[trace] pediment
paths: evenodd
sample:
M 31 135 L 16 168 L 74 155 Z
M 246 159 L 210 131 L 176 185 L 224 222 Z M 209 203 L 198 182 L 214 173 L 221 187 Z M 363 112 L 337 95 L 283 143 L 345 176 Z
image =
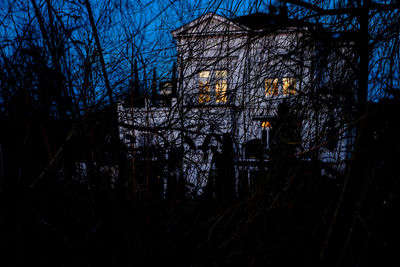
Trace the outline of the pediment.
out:
M 201 35 L 205 36 L 210 35 L 216 35 L 225 33 L 229 32 L 230 33 L 239 33 L 248 30 L 245 26 L 240 25 L 226 18 L 211 12 L 210 12 L 187 24 L 173 31 L 172 32 L 173 37 L 176 38 L 180 36 L 196 36 Z

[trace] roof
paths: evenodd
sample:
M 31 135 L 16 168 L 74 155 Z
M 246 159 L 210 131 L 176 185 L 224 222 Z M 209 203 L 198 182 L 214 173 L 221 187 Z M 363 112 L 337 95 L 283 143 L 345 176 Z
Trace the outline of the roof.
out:
M 246 27 L 252 30 L 262 30 L 275 29 L 273 30 L 282 29 L 288 27 L 304 27 L 317 26 L 316 24 L 308 23 L 301 20 L 288 18 L 287 10 L 283 9 L 280 13 L 267 13 L 259 12 L 247 15 L 234 18 L 232 21 L 238 24 Z
M 286 16 L 278 15 L 274 14 L 270 14 L 259 12 L 256 13 L 244 16 L 237 17 L 233 19 L 232 20 L 237 23 L 245 26 L 251 29 L 256 30 L 268 28 L 272 26 L 280 25 L 282 24 L 286 24 L 288 20 Z
M 295 19 L 289 19 L 287 13 L 287 9 L 281 9 L 279 13 L 267 13 L 259 12 L 230 19 L 214 13 L 210 12 L 190 22 L 171 32 L 174 38 L 180 35 L 183 36 L 189 34 L 193 35 L 203 23 L 208 23 L 212 20 L 218 25 L 225 25 L 231 29 L 231 34 L 234 32 L 240 33 L 240 32 L 272 30 L 277 30 L 289 27 L 300 27 L 311 26 L 311 24 Z M 202 32 L 202 35 L 207 35 L 211 32 Z M 189 32 L 193 30 L 195 32 Z
M 212 21 L 218 25 L 226 25 L 236 31 L 250 30 L 246 27 L 242 28 L 236 23 L 220 15 L 216 14 L 212 12 L 210 12 L 186 24 L 171 32 L 174 38 L 180 35 L 191 34 L 194 32 L 190 33 L 191 28 L 192 29 L 196 29 L 197 32 L 200 26 L 201 27 L 202 24 L 207 23 L 207 24 L 211 22 Z

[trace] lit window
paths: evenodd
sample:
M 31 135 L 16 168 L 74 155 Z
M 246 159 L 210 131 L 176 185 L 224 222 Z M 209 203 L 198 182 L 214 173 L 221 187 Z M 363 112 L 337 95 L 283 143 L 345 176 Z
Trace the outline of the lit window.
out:
M 199 73 L 199 77 L 202 78 L 204 78 L 209 79 L 210 75 L 210 71 L 202 71 Z
M 261 124 L 262 129 L 261 134 L 261 139 L 262 143 L 265 147 L 269 148 L 269 132 L 271 127 L 271 123 L 268 121 L 262 121 Z
M 227 101 L 227 71 L 225 70 L 219 70 L 221 71 L 216 71 L 216 76 L 217 78 L 215 90 L 216 90 L 216 102 L 219 103 L 226 103 Z
M 294 78 L 283 78 L 283 95 L 295 95 L 296 93 L 296 79 Z
M 266 96 L 270 96 L 272 95 L 277 96 L 279 94 L 278 85 L 278 80 L 277 78 L 271 79 L 272 78 L 267 78 L 265 81 L 265 92 Z
M 268 121 L 262 121 L 262 124 L 261 125 L 263 129 L 270 128 L 271 127 L 271 123 Z
M 199 74 L 199 95 L 198 100 L 199 98 L 199 103 L 202 103 L 210 101 L 210 71 L 201 71 Z

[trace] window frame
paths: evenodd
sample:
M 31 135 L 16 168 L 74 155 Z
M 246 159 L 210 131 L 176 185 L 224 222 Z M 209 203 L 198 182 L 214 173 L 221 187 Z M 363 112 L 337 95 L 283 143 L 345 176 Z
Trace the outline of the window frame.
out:
M 297 94 L 296 86 L 297 82 L 297 79 L 293 77 L 286 77 L 282 78 L 282 95 L 286 96 L 295 95 Z
M 203 104 L 211 101 L 216 104 L 226 104 L 228 101 L 228 90 L 229 86 L 228 79 L 228 69 L 215 69 L 213 70 L 203 70 L 198 73 L 198 103 Z
M 296 78 L 292 77 L 275 78 L 271 77 L 267 77 L 264 81 L 264 93 L 265 97 L 269 98 L 274 97 L 285 97 L 297 95 L 297 84 L 298 82 Z
M 271 122 L 268 120 L 262 120 L 261 123 L 261 141 L 264 146 L 268 149 L 270 146 L 270 135 L 270 131 L 272 127 Z
M 199 77 L 198 84 L 198 101 L 199 103 L 203 103 L 210 102 L 211 98 L 210 86 L 211 82 L 211 71 L 207 70 L 202 70 L 204 71 L 199 72 L 198 77 Z
M 271 97 L 278 96 L 280 95 L 279 84 L 279 78 L 273 78 L 269 77 L 264 80 L 264 88 L 265 92 L 264 92 L 266 97 Z M 268 82 L 268 87 L 267 85 Z
M 225 70 L 216 70 L 215 73 L 216 80 L 215 85 L 215 102 L 218 103 L 223 104 L 227 103 L 227 97 L 228 83 L 227 79 L 228 75 L 228 71 L 224 69 Z

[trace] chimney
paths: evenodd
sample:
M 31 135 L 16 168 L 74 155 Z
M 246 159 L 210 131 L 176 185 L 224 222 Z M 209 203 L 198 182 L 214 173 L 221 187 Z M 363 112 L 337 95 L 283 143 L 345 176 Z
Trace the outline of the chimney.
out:
M 286 5 L 283 5 L 279 7 L 279 14 L 282 18 L 283 19 L 287 19 L 288 17 L 288 9 Z
M 277 8 L 275 6 L 271 5 L 268 6 L 269 14 L 274 15 L 277 13 Z

